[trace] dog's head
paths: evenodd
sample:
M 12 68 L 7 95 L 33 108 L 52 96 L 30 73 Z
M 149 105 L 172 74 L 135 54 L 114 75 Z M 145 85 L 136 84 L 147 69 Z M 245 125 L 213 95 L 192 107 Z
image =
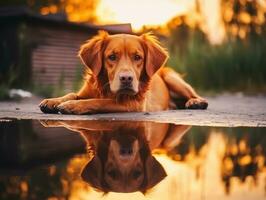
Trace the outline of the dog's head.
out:
M 82 46 L 80 50 L 79 55 L 84 64 L 91 69 L 94 75 L 98 80 L 102 80 L 103 87 L 107 87 L 114 95 L 118 94 L 135 95 L 139 93 L 144 86 L 153 75 L 167 60 L 168 56 L 167 52 L 161 47 L 157 39 L 152 35 L 148 33 L 140 36 L 125 34 L 110 35 L 106 32 L 100 31 L 98 35 L 94 37 Z
M 91 186 L 104 192 L 125 192 L 123 193 L 139 191 L 144 192 L 158 183 L 167 175 L 160 163 L 152 156 L 147 142 L 143 136 L 134 130 L 123 129 L 116 132 L 115 134 L 111 133 L 104 134 L 103 138 L 99 140 L 94 157 L 85 167 L 81 175 L 84 181 L 88 182 Z

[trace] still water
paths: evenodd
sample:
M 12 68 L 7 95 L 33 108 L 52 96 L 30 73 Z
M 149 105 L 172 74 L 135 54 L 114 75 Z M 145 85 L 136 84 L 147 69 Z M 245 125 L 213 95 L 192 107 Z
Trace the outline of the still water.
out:
M 100 199 L 151 199 L 166 200 L 170 199 L 193 200 L 232 199 L 237 200 L 258 199 L 266 199 L 266 137 L 265 128 L 228 128 L 198 127 L 148 122 L 119 122 L 97 121 L 48 121 L 14 120 L 1 120 L 0 125 L 0 199 L 47 199 L 51 200 L 62 199 L 80 200 L 91 199 L 95 200 Z

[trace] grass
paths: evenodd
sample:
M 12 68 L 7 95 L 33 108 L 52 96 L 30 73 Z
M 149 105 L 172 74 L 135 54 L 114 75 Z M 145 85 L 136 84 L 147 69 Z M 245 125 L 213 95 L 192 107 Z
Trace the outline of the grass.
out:
M 38 84 L 34 85 L 32 89 L 33 93 L 39 96 L 46 97 L 56 97 L 65 95 L 67 92 L 71 91 L 78 91 L 81 87 L 83 83 L 83 69 L 84 67 L 80 65 L 78 65 L 76 69 L 75 75 L 72 87 L 71 89 L 66 89 L 65 85 L 64 84 L 65 81 L 65 77 L 64 73 L 61 73 L 59 80 L 58 78 L 58 83 L 56 86 L 50 85 L 42 85 Z
M 247 93 L 247 94 L 262 93 L 266 92 L 266 41 L 265 37 L 259 37 L 255 38 L 249 38 L 245 40 L 229 40 L 221 45 L 217 46 L 214 46 L 207 43 L 195 40 L 189 40 L 185 56 L 181 56 L 176 52 L 170 52 L 170 59 L 168 64 L 182 74 L 185 74 L 185 79 L 190 82 L 193 86 L 202 91 L 208 92 L 215 91 L 217 92 L 224 91 L 236 92 L 241 91 Z

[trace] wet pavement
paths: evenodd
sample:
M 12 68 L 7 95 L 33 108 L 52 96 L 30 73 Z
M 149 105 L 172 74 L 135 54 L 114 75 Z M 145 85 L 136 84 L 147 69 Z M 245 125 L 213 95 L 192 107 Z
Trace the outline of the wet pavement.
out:
M 266 96 L 256 96 L 250 97 L 239 95 L 221 95 L 216 97 L 207 97 L 209 102 L 209 106 L 207 110 L 176 110 L 148 113 L 118 113 L 90 115 L 70 115 L 48 114 L 44 114 L 39 110 L 38 105 L 41 100 L 42 99 L 26 100 L 19 102 L 0 102 L 0 118 L 35 119 L 73 120 L 110 120 L 114 121 L 119 120 L 142 121 L 150 121 L 190 125 L 201 126 L 212 126 L 235 127 L 239 126 L 252 127 L 266 127 Z

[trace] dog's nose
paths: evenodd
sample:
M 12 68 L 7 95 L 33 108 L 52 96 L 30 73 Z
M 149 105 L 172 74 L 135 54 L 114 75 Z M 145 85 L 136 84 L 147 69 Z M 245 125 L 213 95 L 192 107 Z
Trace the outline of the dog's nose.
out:
M 119 79 L 122 84 L 127 84 L 125 85 L 130 84 L 131 84 L 133 80 L 133 75 L 130 73 L 122 73 L 119 75 Z
M 133 152 L 132 148 L 121 148 L 119 153 L 120 153 L 121 156 L 128 156 L 132 154 Z

